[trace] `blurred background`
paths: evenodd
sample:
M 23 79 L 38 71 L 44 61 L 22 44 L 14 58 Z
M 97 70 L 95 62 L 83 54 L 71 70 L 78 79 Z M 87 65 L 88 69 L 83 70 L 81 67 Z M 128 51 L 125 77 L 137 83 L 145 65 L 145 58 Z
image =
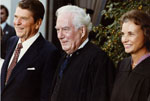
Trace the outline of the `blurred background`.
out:
M 90 12 L 91 18 L 92 16 L 92 21 L 94 25 L 98 25 L 101 19 L 101 17 L 100 13 L 104 8 L 107 0 L 39 0 L 44 4 L 46 11 L 46 15 L 45 13 L 44 19 L 42 25 L 40 29 L 40 31 L 47 40 L 51 41 L 58 47 L 60 47 L 59 44 L 58 40 L 56 36 L 56 34 L 55 27 L 54 29 L 56 19 L 55 14 L 56 9 L 64 5 L 70 4 L 77 5 L 83 8 L 85 8 L 85 9 L 89 14 Z M 20 1 L 18 0 L 0 0 L 0 4 L 2 4 L 6 6 L 8 8 L 9 12 L 9 16 L 7 20 L 8 23 L 13 26 L 13 22 L 14 14 L 17 4 Z
M 40 28 L 40 31 L 46 39 L 56 45 L 57 48 L 61 49 L 60 44 L 57 38 L 57 34 L 55 28 L 55 24 L 56 20 L 55 11 L 61 6 L 69 4 L 76 5 L 85 9 L 87 13 L 89 13 L 92 19 L 91 18 L 93 25 L 93 31 L 90 32 L 89 37 L 91 41 L 97 45 L 108 54 L 108 55 L 114 62 L 116 64 L 125 57 L 129 55 L 125 54 L 124 49 L 120 40 L 120 26 L 119 19 L 121 15 L 128 11 L 132 9 L 137 9 L 142 10 L 150 14 L 150 0 L 40 0 L 43 4 L 45 8 L 46 12 L 42 25 Z M 4 5 L 8 8 L 9 12 L 9 16 L 7 20 L 8 23 L 13 26 L 14 13 L 17 5 L 20 0 L 0 0 L 0 4 Z

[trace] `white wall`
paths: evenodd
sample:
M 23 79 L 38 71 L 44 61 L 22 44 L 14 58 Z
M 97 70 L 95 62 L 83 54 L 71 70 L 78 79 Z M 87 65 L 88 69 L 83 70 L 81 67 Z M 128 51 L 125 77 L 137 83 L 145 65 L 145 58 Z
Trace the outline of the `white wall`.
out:
M 13 0 L 0 0 L 0 4 L 1 4 L 5 5 L 8 9 L 9 11 L 9 15 L 12 15 L 10 14 L 11 12 L 11 3 L 9 3 Z M 11 22 L 11 17 L 9 16 L 7 20 L 8 23 L 12 25 L 10 22 Z
M 5 5 L 8 9 L 9 11 L 9 16 L 7 20 L 8 23 L 13 26 L 13 22 L 15 10 L 17 5 L 20 0 L 0 0 L 0 4 L 1 4 Z M 44 16 L 43 22 L 40 28 L 39 32 L 41 32 L 45 38 L 45 36 L 46 28 L 45 30 L 46 26 L 45 28 L 46 23 L 45 18 L 47 16 Z M 41 1 L 43 4 L 46 10 L 46 0 L 41 0 Z M 46 15 L 46 14 L 45 13 L 45 15 Z

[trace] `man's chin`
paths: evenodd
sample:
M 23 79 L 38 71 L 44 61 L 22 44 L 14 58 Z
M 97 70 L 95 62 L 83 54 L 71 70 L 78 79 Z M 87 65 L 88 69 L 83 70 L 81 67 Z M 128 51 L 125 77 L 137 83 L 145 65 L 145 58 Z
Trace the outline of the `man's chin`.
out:
M 61 48 L 66 52 L 70 51 L 67 49 L 69 48 L 64 48 L 66 47 L 62 48 L 64 47 Z

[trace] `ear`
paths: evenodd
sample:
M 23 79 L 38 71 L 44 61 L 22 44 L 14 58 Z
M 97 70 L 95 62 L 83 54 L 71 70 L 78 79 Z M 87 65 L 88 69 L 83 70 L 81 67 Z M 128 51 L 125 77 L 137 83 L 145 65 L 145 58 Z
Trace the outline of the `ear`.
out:
M 84 26 L 82 26 L 80 30 L 81 30 L 81 38 L 85 37 L 87 33 L 86 27 Z
M 42 19 L 40 19 L 36 21 L 36 25 L 35 28 L 38 29 L 40 28 L 38 27 L 40 27 L 42 23 Z

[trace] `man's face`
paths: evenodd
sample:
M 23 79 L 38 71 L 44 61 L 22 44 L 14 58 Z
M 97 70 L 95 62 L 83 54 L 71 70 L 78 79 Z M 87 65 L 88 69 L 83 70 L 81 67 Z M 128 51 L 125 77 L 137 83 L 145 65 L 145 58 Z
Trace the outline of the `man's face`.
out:
M 82 38 L 82 34 L 83 34 L 80 28 L 78 29 L 77 30 L 73 24 L 72 25 L 73 15 L 69 13 L 64 13 L 66 14 L 62 14 L 58 16 L 56 23 L 56 27 L 55 27 L 57 31 L 57 36 L 61 44 L 62 48 L 67 54 L 71 54 L 77 50 L 80 45 L 81 45 L 83 40 Z
M 0 22 L 1 24 L 7 20 L 7 16 L 6 11 L 3 7 L 1 10 L 0 8 Z
M 26 9 L 23 9 L 19 7 L 18 8 L 17 6 L 16 11 L 14 15 L 14 25 L 16 32 L 17 35 L 20 39 L 21 37 L 22 42 L 28 39 L 36 34 L 40 26 L 41 22 L 41 20 L 36 22 L 34 22 L 34 20 L 32 12 Z

